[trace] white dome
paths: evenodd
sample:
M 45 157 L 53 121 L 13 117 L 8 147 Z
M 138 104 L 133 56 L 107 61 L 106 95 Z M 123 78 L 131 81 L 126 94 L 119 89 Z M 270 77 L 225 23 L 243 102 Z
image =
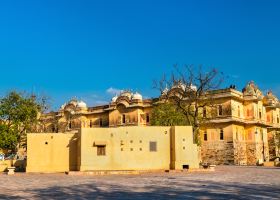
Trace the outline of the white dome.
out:
M 133 94 L 129 91 L 123 91 L 120 95 L 120 96 L 127 97 L 130 99 L 131 99 L 132 95 Z
M 118 96 L 117 95 L 115 96 L 111 99 L 111 102 L 115 103 L 117 100 Z
M 166 87 L 162 92 L 162 95 L 167 95 L 169 91 L 170 90 Z
M 191 91 L 189 90 L 193 91 L 197 91 L 197 87 L 196 86 L 192 84 L 190 86 L 186 86 L 188 85 L 182 83 L 178 83 L 178 84 L 172 87 L 173 88 L 179 88 L 183 90 L 184 91 Z
M 187 87 L 186 85 L 180 82 L 178 83 L 171 88 L 173 89 L 174 88 L 178 88 L 184 90 L 185 91 Z
M 140 95 L 137 91 L 134 95 L 133 93 L 132 100 L 142 100 L 143 99 L 141 93 Z
M 63 110 L 65 108 L 66 104 L 65 102 L 63 105 L 61 105 L 60 109 Z
M 68 104 L 68 105 L 73 104 L 71 105 L 77 106 L 77 100 L 73 99 L 69 101 Z
M 79 103 L 78 101 L 77 107 L 80 108 L 87 108 L 87 106 L 85 102 L 81 101 Z
M 190 87 L 191 90 L 193 91 L 197 91 L 197 87 L 196 86 L 191 84 Z

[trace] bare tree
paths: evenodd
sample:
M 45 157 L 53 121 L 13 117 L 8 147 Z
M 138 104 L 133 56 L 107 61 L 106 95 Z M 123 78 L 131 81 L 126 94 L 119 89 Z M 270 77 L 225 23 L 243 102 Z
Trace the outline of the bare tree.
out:
M 199 129 L 202 123 L 210 119 L 215 113 L 219 112 L 218 108 L 214 106 L 212 97 L 213 92 L 218 89 L 223 81 L 223 74 L 216 69 L 212 69 L 209 71 L 204 72 L 201 66 L 196 68 L 187 65 L 182 67 L 175 66 L 173 71 L 170 76 L 163 75 L 162 79 L 158 81 L 154 81 L 154 88 L 160 90 L 161 94 L 160 101 L 163 103 L 167 101 L 172 102 L 185 117 L 188 125 L 193 125 L 194 139 L 197 144 L 199 141 Z

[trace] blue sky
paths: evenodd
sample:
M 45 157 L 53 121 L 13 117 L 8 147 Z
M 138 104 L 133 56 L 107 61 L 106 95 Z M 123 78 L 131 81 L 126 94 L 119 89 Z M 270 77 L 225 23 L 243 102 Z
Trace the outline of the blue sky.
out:
M 170 72 L 174 64 L 191 64 L 217 68 L 229 76 L 225 84 L 236 84 L 240 90 L 249 80 L 254 80 L 264 92 L 271 88 L 279 97 L 280 93 L 279 75 L 280 71 L 280 1 L 274 0 L 226 0 L 193 0 L 168 0 L 115 1 L 73 0 L 37 0 L 31 1 L 12 0 L 0 2 L 0 66 L 1 70 L 0 87 L 0 94 L 4 95 L 10 90 L 14 89 L 37 93 L 51 97 L 54 109 L 72 97 L 81 98 L 90 105 L 101 104 L 109 101 L 112 95 L 108 89 L 124 89 L 128 88 L 139 91 L 146 97 L 152 97 L 157 96 L 158 92 L 152 89 L 152 80 L 160 78 L 164 72 Z

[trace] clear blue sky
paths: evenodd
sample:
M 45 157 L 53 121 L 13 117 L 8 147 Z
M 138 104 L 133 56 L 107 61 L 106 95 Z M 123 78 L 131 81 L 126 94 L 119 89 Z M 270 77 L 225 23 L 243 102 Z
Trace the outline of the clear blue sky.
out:
M 157 96 L 157 91 L 152 89 L 152 80 L 160 78 L 163 72 L 169 72 L 174 64 L 191 64 L 217 68 L 229 76 L 227 83 L 235 83 L 240 90 L 248 81 L 253 80 L 264 90 L 273 89 L 279 96 L 280 92 L 279 76 L 280 72 L 280 1 L 276 0 L 220 0 L 196 0 L 192 1 L 162 0 L 117 1 L 71 0 L 33 0 L 11 0 L 0 2 L 0 66 L 1 70 L 0 85 L 0 94 L 4 95 L 11 89 L 30 91 L 51 96 L 54 108 L 75 96 L 84 100 L 90 105 L 103 103 L 110 100 L 111 94 L 107 91 L 110 87 L 117 89 L 129 88 L 140 92 L 147 97 Z

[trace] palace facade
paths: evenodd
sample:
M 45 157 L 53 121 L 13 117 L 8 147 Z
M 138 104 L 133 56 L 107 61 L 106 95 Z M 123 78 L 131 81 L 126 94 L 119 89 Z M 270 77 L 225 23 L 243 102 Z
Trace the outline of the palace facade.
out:
M 153 105 L 154 100 L 150 99 L 143 100 L 142 96 L 138 93 L 133 93 L 129 91 L 125 91 L 118 96 L 113 97 L 110 104 L 108 105 L 92 107 L 88 107 L 85 102 L 76 100 L 72 100 L 65 104 L 61 106 L 60 111 L 48 113 L 41 116 L 41 126 L 40 130 L 43 132 L 63 132 L 76 130 L 82 128 L 112 127 L 127 126 L 150 126 L 150 115 Z
M 213 164 L 255 165 L 259 162 L 268 161 L 270 156 L 276 155 L 274 147 L 268 143 L 274 139 L 274 132 L 280 130 L 280 104 L 277 98 L 271 91 L 264 95 L 253 82 L 249 82 L 242 91 L 238 91 L 233 87 L 211 91 L 211 101 L 213 101 L 216 110 L 215 115 L 206 107 L 201 110 L 202 117 L 211 118 L 202 124 L 200 129 L 201 147 L 201 161 Z M 129 91 L 125 91 L 114 97 L 108 105 L 92 107 L 88 107 L 84 101 L 72 100 L 61 106 L 59 111 L 41 115 L 41 123 L 40 132 L 69 132 L 84 128 L 109 127 L 134 126 L 150 126 L 152 109 L 159 99 L 143 99 L 139 93 L 133 93 Z

